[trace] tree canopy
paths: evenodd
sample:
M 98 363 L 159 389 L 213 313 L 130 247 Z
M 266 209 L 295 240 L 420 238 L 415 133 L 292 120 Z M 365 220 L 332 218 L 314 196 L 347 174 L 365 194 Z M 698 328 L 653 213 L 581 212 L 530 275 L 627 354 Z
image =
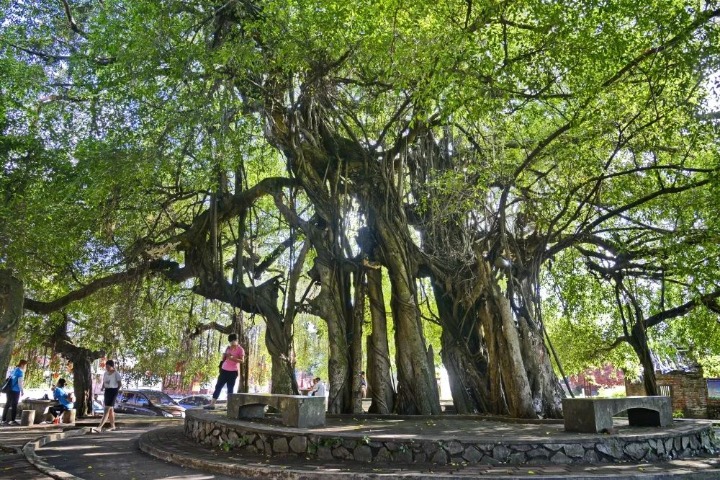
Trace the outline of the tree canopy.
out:
M 423 325 L 431 310 L 440 329 L 441 359 L 451 375 L 457 410 L 558 417 L 561 393 L 551 360 L 553 339 L 581 329 L 594 346 L 612 347 L 626 341 L 645 369 L 647 392 L 654 390 L 648 334 L 687 339 L 692 325 L 713 325 L 718 307 L 717 230 L 718 114 L 712 111 L 718 61 L 718 6 L 713 2 L 656 0 L 646 2 L 536 1 L 509 3 L 364 1 L 340 3 L 326 0 L 201 2 L 192 0 L 4 2 L 0 34 L 0 113 L 3 203 L 0 207 L 0 265 L 21 279 L 26 290 L 25 309 L 43 315 L 58 312 L 97 323 L 103 310 L 122 303 L 124 288 L 144 283 L 152 302 L 165 303 L 163 284 L 227 304 L 234 312 L 222 330 L 243 330 L 242 312 L 264 318 L 275 392 L 295 392 L 293 336 L 299 313 L 314 314 L 327 324 L 331 412 L 358 410 L 358 372 L 366 361 L 377 409 L 426 414 L 439 413 L 434 360 Z M 166 320 L 160 308 L 150 336 L 157 342 Z M 692 343 L 705 354 L 713 348 L 698 341 Z M 362 343 L 370 326 L 369 347 Z

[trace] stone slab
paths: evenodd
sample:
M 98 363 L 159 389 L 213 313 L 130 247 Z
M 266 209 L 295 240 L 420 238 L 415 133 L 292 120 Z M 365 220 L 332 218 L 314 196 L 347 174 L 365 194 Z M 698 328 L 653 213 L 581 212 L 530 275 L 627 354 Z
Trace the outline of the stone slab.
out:
M 563 398 L 564 423 L 566 431 L 571 432 L 591 433 L 610 432 L 614 426 L 612 416 L 624 411 L 628 411 L 628 421 L 631 426 L 644 426 L 667 427 L 672 425 L 672 409 L 670 397 L 662 396 L 647 396 L 643 397 L 601 398 Z
M 325 425 L 325 399 L 321 397 L 314 397 L 298 395 L 264 394 L 246 393 L 229 394 L 227 406 L 227 416 L 231 419 L 259 419 L 264 417 L 266 405 L 277 409 L 281 413 L 283 425 L 300 428 L 320 427 Z

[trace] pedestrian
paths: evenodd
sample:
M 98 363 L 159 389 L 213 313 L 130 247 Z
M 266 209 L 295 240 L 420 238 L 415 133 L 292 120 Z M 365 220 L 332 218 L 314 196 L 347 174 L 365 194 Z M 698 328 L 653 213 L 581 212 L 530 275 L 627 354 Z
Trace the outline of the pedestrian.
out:
M 325 384 L 320 377 L 313 378 L 313 388 L 309 391 L 308 395 L 313 396 L 326 397 L 326 388 Z
M 55 388 L 53 391 L 53 398 L 60 403 L 58 405 L 49 407 L 49 411 L 53 418 L 53 423 L 59 423 L 59 415 L 66 411 L 74 408 L 73 399 L 73 393 L 65 390 L 66 381 L 64 378 L 60 378 L 57 383 Z
M 1 423 L 11 425 L 20 425 L 16 420 L 19 400 L 24 393 L 24 373 L 28 362 L 24 359 L 19 361 L 17 365 L 11 374 L 11 390 L 6 394 L 7 396 L 6 403 L 3 412 Z
M 367 396 L 367 383 L 365 373 L 365 371 L 361 371 L 359 375 L 360 377 L 360 388 L 361 398 L 366 398 Z
M 245 354 L 244 350 L 238 343 L 238 338 L 237 334 L 230 334 L 228 337 L 229 345 L 223 354 L 222 360 L 219 367 L 219 374 L 211 402 L 203 408 L 210 410 L 215 409 L 215 404 L 219 396 L 223 386 L 227 385 L 227 391 L 228 397 L 233 393 L 234 389 L 235 383 L 238 378 L 240 370 Z
M 104 372 L 101 390 L 104 390 L 104 413 L 100 423 L 95 432 L 101 432 L 106 422 L 110 421 L 110 427 L 107 431 L 112 431 L 116 430 L 115 419 L 114 404 L 121 386 L 122 388 L 121 376 L 115 368 L 115 364 L 113 360 L 107 360 L 105 364 L 106 371 Z

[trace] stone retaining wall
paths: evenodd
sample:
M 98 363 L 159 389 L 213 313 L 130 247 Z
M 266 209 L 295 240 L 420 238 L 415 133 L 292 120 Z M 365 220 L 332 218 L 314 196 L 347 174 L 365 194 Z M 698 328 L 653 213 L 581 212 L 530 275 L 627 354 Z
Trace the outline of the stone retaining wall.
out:
M 559 442 L 505 440 L 493 443 L 458 441 L 441 441 L 410 439 L 374 439 L 368 436 L 346 435 L 321 435 L 310 431 L 299 433 L 250 422 L 241 422 L 199 415 L 187 410 L 185 422 L 185 435 L 199 443 L 225 448 L 263 454 L 267 456 L 292 455 L 321 459 L 339 459 L 362 462 L 430 463 L 443 465 L 448 463 L 485 464 L 556 464 L 622 462 L 651 462 L 714 452 L 714 435 L 710 425 L 696 425 L 670 429 L 662 433 L 645 437 L 613 435 L 579 438 L 576 443 L 566 438 Z

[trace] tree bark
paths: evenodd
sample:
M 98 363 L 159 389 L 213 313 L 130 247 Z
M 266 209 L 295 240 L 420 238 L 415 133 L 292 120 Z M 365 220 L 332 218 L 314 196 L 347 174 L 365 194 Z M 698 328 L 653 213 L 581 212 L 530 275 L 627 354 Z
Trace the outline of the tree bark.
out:
M 488 305 L 493 313 L 499 328 L 497 329 L 501 358 L 497 359 L 502 366 L 502 381 L 510 415 L 519 418 L 537 418 L 533 403 L 531 390 L 521 350 L 520 340 L 513 316 L 510 302 L 503 294 L 497 285 L 491 284 L 487 290 L 490 295 Z
M 460 298 L 453 295 L 453 290 L 447 291 L 434 275 L 432 285 L 442 329 L 441 339 L 442 345 L 441 355 L 449 377 L 454 406 L 457 413 L 463 414 L 482 413 L 496 413 L 489 408 L 490 402 L 487 350 L 484 345 L 477 310 L 477 299 L 470 291 Z M 451 286 L 455 288 L 459 288 L 456 284 Z
M 47 345 L 73 364 L 73 382 L 75 398 L 76 398 L 75 407 L 77 416 L 81 418 L 92 413 L 92 388 L 91 363 L 95 360 L 105 355 L 103 350 L 94 351 L 86 348 L 76 346 L 71 340 L 67 332 L 67 328 L 69 321 L 67 314 L 62 315 L 63 321 L 57 325 L 48 341 Z
M 369 413 L 388 414 L 394 410 L 394 390 L 390 370 L 390 359 L 388 341 L 387 316 L 385 308 L 384 297 L 382 289 L 382 270 L 378 268 L 371 268 L 366 271 L 368 287 L 368 293 L 371 316 L 372 332 L 368 339 L 368 369 L 367 374 L 369 391 L 372 400 Z
M 11 271 L 2 269 L 0 272 L 0 372 L 3 382 L 5 378 L 4 373 L 7 372 L 10 365 L 13 348 L 20 320 L 23 312 L 24 290 L 22 282 L 18 279 L 12 276 Z
M 87 352 L 80 352 L 76 355 L 73 355 L 71 360 L 73 364 L 73 382 L 74 394 L 76 399 L 75 404 L 76 415 L 81 418 L 88 416 L 92 416 L 93 393 L 92 386 L 91 365 L 93 360 L 92 355 L 87 355 Z
M 349 377 L 351 372 L 350 353 L 350 345 L 348 341 L 348 325 L 352 325 L 352 310 L 349 300 L 350 291 L 348 283 L 349 279 L 348 275 L 342 271 L 337 264 L 333 265 L 326 263 L 326 259 L 319 256 L 315 259 L 313 270 L 320 282 L 321 289 L 319 294 L 311 302 L 312 311 L 327 322 L 328 329 L 329 351 L 328 370 L 329 396 L 328 413 L 351 413 L 351 382 Z
M 363 281 L 364 275 L 363 268 L 361 267 L 353 274 L 354 282 L 354 298 L 352 314 L 352 324 L 350 325 L 351 339 L 351 366 L 352 378 L 351 387 L 352 391 L 351 402 L 351 411 L 354 413 L 363 413 L 362 405 L 361 382 L 360 372 L 362 371 L 363 349 L 363 332 L 365 296 L 365 285 Z
M 392 215 L 398 215 L 397 212 L 387 212 L 383 203 L 385 199 L 372 197 L 371 201 L 375 211 L 372 215 L 374 226 L 380 240 L 379 245 L 382 252 L 383 263 L 387 266 L 392 287 L 391 306 L 395 328 L 396 362 L 398 381 L 398 398 L 395 406 L 398 413 L 427 415 L 440 414 L 439 400 L 436 394 L 435 377 L 427 358 L 427 349 L 422 331 L 416 293 L 415 276 L 407 249 L 406 239 L 403 234 L 405 230 L 402 226 L 392 220 Z
M 631 335 L 628 340 L 639 359 L 643 368 L 643 382 L 646 396 L 654 396 L 659 395 L 655 371 L 650 349 L 648 343 L 647 335 L 644 326 L 643 319 L 636 319 L 631 331 Z

